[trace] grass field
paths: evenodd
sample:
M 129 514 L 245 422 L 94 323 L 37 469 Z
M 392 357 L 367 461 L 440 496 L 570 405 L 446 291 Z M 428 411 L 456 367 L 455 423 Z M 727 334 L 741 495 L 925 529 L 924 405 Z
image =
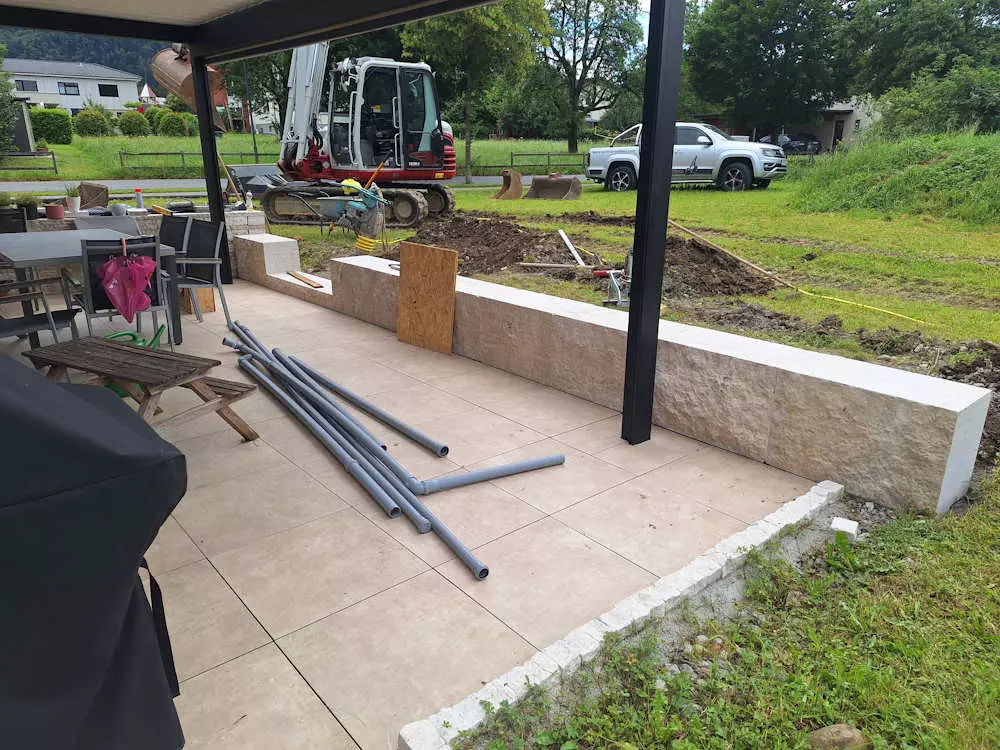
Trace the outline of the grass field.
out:
M 1000 602 L 995 579 L 1000 563 L 1000 481 L 995 477 L 983 487 L 983 500 L 965 514 L 933 519 L 905 517 L 874 529 L 862 544 L 833 543 L 805 572 L 758 554 L 748 562 L 748 583 L 744 614 L 730 622 L 703 622 L 698 630 L 709 639 L 702 645 L 692 637 L 691 663 L 710 662 L 707 674 L 699 678 L 666 670 L 666 663 L 686 659 L 653 637 L 631 644 L 609 641 L 593 665 L 574 676 L 576 693 L 556 704 L 536 689 L 517 707 L 497 707 L 487 729 L 456 744 L 462 748 L 560 748 L 564 750 L 671 748 L 678 750 L 806 750 L 808 731 L 843 721 L 861 729 L 876 750 L 995 750 L 1000 743 Z
M 202 177 L 199 140 L 195 137 L 154 136 L 139 138 L 120 137 L 84 138 L 75 135 L 71 145 L 49 145 L 56 154 L 59 174 L 44 170 L 4 170 L 0 163 L 0 181 L 57 180 L 142 179 Z M 484 165 L 509 166 L 512 154 L 542 153 L 567 154 L 565 141 L 512 140 L 482 140 L 473 142 L 473 165 L 476 174 L 499 174 L 500 168 L 487 169 Z M 218 141 L 218 150 L 223 153 L 242 153 L 242 156 L 224 157 L 227 163 L 252 163 L 252 136 L 245 134 L 232 133 L 221 136 Z M 280 146 L 277 137 L 259 135 L 257 141 L 262 163 L 273 162 Z M 581 156 L 553 157 L 552 171 L 580 172 Z M 179 156 L 126 157 L 124 167 L 120 155 L 121 151 L 134 152 L 185 152 L 184 162 Z M 519 156 L 514 160 L 517 166 L 533 163 L 547 163 L 545 158 Z M 459 166 L 465 165 L 464 141 L 457 144 Z

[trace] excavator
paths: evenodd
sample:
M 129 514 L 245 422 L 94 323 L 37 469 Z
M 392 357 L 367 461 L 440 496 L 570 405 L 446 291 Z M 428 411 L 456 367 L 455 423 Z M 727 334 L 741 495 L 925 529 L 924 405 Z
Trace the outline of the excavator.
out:
M 433 72 L 426 63 L 410 63 L 375 57 L 349 58 L 331 65 L 326 108 L 322 106 L 329 45 L 325 42 L 294 49 L 288 81 L 289 92 L 279 159 L 274 171 L 231 165 L 228 170 L 244 185 L 250 184 L 269 222 L 280 224 L 329 224 L 332 207 L 347 205 L 343 198 L 358 194 L 357 184 L 367 190 L 362 197 L 376 196 L 383 213 L 386 227 L 413 227 L 429 216 L 443 216 L 454 210 L 454 193 L 444 182 L 457 174 L 453 131 L 442 119 Z M 151 66 L 156 79 L 191 106 L 190 65 L 183 51 L 176 48 L 158 53 Z

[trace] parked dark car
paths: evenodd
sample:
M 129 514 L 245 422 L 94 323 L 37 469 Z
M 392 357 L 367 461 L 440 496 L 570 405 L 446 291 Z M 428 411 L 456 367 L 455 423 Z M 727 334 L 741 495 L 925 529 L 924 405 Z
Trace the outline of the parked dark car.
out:
M 778 143 L 786 154 L 807 155 L 820 153 L 823 149 L 821 141 L 815 135 L 807 133 L 800 133 L 791 135 L 784 134 L 778 135 Z M 760 142 L 767 143 L 772 143 L 772 136 L 765 136 L 760 139 Z

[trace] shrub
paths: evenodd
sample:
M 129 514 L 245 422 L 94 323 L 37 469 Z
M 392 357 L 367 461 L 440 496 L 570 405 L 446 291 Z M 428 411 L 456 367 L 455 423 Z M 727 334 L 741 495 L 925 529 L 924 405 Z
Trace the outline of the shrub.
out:
M 159 118 L 165 110 L 155 106 L 146 107 L 143 114 L 150 126 L 151 132 L 154 133 L 158 132 L 158 126 Z
M 48 149 L 48 142 L 43 138 L 36 138 L 35 143 L 35 148 L 40 151 Z
M 189 112 L 180 113 L 184 121 L 187 128 L 188 134 L 193 136 L 198 134 L 198 120 L 197 116 Z
M 112 128 L 104 113 L 95 109 L 83 109 L 73 119 L 73 125 L 77 134 L 87 137 L 102 136 L 107 136 L 112 134 Z
M 134 137 L 149 136 L 152 132 L 148 121 L 142 114 L 134 111 L 126 111 L 119 116 L 118 121 L 118 126 L 123 135 Z
M 72 143 L 73 128 L 71 116 L 68 111 L 61 109 L 46 109 L 35 107 L 30 110 L 31 123 L 34 134 L 49 143 L 60 144 L 68 144 Z
M 11 200 L 11 195 L 6 192 L 0 192 L 0 209 L 9 207 Z
M 187 126 L 182 116 L 176 113 L 168 112 L 160 117 L 157 131 L 159 135 L 170 136 L 187 136 Z
M 15 202 L 20 207 L 37 207 L 39 204 L 39 200 L 36 196 L 28 194 L 20 194 L 15 197 Z
M 140 101 L 136 101 L 132 100 L 134 101 L 129 101 L 125 102 L 126 109 L 133 110 L 138 110 L 141 105 Z

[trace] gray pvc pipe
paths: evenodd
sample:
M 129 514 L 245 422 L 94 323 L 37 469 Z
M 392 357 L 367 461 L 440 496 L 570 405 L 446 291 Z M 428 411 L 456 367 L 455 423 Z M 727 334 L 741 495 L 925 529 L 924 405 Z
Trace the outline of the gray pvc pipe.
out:
M 329 436 L 325 429 L 269 377 L 252 364 L 250 355 L 243 355 L 238 361 L 240 367 L 246 371 L 260 383 L 312 432 L 383 509 L 393 519 L 401 513 L 401 509 L 396 501 L 392 499 L 378 483 L 364 471 L 359 462 L 355 459 L 338 443 Z
M 419 533 L 427 533 L 431 531 L 431 523 L 417 511 L 412 503 L 412 492 L 364 449 L 354 443 L 350 435 L 337 429 L 309 400 L 311 395 L 305 388 L 300 388 L 301 384 L 294 381 L 294 376 L 272 363 L 273 371 L 283 383 L 292 387 L 293 392 L 289 394 L 310 416 L 360 464 L 365 473 L 381 486 L 386 493 L 412 522 Z
M 401 421 L 392 415 L 315 370 L 297 358 L 291 357 L 290 359 L 324 387 L 343 398 L 403 435 L 426 448 L 440 457 L 448 456 L 448 446 L 430 437 Z
M 530 459 L 509 464 L 486 468 L 422 481 L 415 493 L 423 495 L 521 473 L 563 464 L 565 460 L 564 454 L 555 454 L 549 456 Z

